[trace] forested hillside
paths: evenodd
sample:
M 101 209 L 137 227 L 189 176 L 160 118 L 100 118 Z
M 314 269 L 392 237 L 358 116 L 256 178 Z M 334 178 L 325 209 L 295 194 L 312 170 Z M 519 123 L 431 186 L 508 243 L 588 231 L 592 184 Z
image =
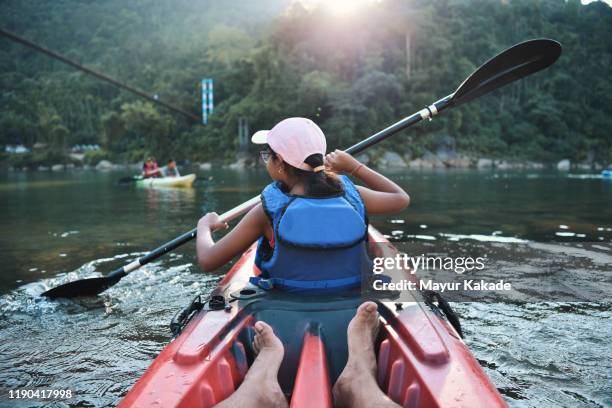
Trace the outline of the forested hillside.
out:
M 289 0 L 270 0 L 253 2 L 200 0 L 162 1 L 156 1 L 3 1 L 0 26 L 187 110 L 200 116 L 200 79 L 214 77 L 216 110 L 207 126 L 195 123 L 6 39 L 0 37 L 0 145 L 46 143 L 51 151 L 60 152 L 77 143 L 99 143 L 114 160 L 139 161 L 147 153 L 193 160 L 233 159 L 238 151 L 237 120 L 246 117 L 251 131 L 267 128 L 288 115 L 312 117 L 326 131 L 331 148 L 347 146 L 451 92 L 475 67 L 509 46 L 534 37 L 547 37 L 560 41 L 565 49 L 561 59 L 550 69 L 445 114 L 385 143 L 384 148 L 417 157 L 452 137 L 459 151 L 472 155 L 550 161 L 566 158 L 607 163 L 612 155 L 612 9 L 599 1 L 585 6 L 576 0 L 385 0 L 368 3 L 352 15 L 338 16 L 322 6 L 310 8 Z

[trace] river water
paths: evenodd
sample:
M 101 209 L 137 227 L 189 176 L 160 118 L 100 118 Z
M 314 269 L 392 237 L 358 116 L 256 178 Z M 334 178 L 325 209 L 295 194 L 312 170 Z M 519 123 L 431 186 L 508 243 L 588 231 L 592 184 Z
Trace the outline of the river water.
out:
M 126 173 L 82 171 L 54 173 L 0 173 L 0 266 L 0 406 L 115 406 L 172 336 L 167 326 L 174 313 L 198 293 L 207 294 L 230 266 L 211 275 L 200 272 L 196 266 L 192 242 L 129 276 L 96 298 L 50 301 L 39 297 L 40 292 L 67 281 L 106 273 L 195 226 L 198 218 L 208 210 L 222 212 L 259 193 L 268 180 L 263 171 L 200 170 L 194 189 L 144 189 L 115 183 Z M 590 299 L 514 303 L 494 301 L 456 303 L 454 307 L 462 319 L 466 343 L 511 407 L 589 407 L 612 406 L 612 364 L 609 356 L 612 333 L 609 285 L 612 281 L 612 183 L 595 177 L 569 177 L 564 173 L 471 171 L 426 172 L 402 171 L 387 174 L 409 191 L 413 204 L 403 213 L 387 217 L 374 217 L 369 221 L 392 240 L 431 247 L 455 243 L 470 252 L 490 244 L 489 262 L 505 274 L 541 272 L 567 283 L 583 270 L 597 277 L 604 289 Z M 72 389 L 74 397 L 63 401 L 9 400 L 9 389 Z

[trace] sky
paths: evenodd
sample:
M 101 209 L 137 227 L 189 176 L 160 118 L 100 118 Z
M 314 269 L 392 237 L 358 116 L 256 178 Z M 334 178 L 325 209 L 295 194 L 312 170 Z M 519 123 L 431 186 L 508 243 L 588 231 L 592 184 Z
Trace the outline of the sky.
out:
M 333 12 L 340 15 L 349 14 L 353 13 L 365 4 L 375 2 L 379 2 L 382 0 L 325 0 L 326 6 Z M 299 0 L 303 5 L 309 6 L 316 5 L 324 1 L 322 0 Z M 583 4 L 587 4 L 598 0 L 581 0 Z M 606 3 L 612 7 L 612 0 L 602 0 Z

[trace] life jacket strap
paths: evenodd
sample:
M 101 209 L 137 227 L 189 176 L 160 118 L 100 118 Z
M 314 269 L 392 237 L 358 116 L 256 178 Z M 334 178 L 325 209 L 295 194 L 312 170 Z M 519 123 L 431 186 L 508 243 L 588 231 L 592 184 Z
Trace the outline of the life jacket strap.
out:
M 279 288 L 310 289 L 322 289 L 339 288 L 353 286 L 361 282 L 361 276 L 352 276 L 350 277 L 337 279 L 304 281 L 305 280 L 295 280 L 276 278 L 272 278 L 250 277 L 249 282 L 265 290 L 270 290 L 275 287 Z

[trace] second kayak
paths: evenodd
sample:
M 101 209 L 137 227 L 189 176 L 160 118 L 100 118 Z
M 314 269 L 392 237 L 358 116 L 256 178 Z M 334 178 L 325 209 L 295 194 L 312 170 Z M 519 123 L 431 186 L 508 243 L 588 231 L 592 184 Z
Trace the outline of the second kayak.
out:
M 196 174 L 188 174 L 188 175 L 176 177 L 169 177 L 153 178 L 139 179 L 135 182 L 138 186 L 147 187 L 180 187 L 187 188 L 191 187 L 196 178 Z

